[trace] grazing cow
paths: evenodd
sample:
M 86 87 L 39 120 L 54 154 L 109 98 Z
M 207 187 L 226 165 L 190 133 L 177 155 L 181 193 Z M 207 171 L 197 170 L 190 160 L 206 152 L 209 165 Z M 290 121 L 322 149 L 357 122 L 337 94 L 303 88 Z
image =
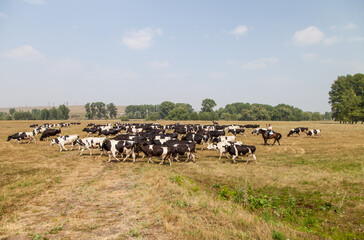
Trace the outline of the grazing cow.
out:
M 61 134 L 61 129 L 46 129 L 42 134 L 40 138 L 40 141 L 44 141 L 42 140 L 46 138 L 48 139 L 51 136 L 55 136 Z
M 219 160 L 221 160 L 222 154 L 225 153 L 225 156 L 229 159 L 228 155 L 227 154 L 226 146 L 232 145 L 231 144 L 231 142 L 219 142 L 216 144 L 212 143 L 208 145 L 207 149 L 210 150 L 214 149 L 218 151 L 219 153 Z M 239 142 L 235 142 L 235 144 L 241 144 L 242 146 L 242 142 L 238 141 Z
M 72 150 L 74 148 L 75 142 L 79 137 L 79 135 L 65 135 L 54 139 L 52 139 L 50 145 L 58 144 L 60 148 L 60 152 L 62 152 L 62 148 L 63 149 L 67 151 L 68 151 L 65 147 L 65 145 L 71 144 L 72 145 L 70 150 Z
M 308 129 L 307 127 L 299 127 L 297 128 L 291 129 L 287 136 L 288 137 L 294 134 L 298 134 L 300 136 L 301 133 L 309 130 Z
M 309 136 L 313 137 L 316 136 L 320 136 L 321 134 L 321 130 L 319 129 L 312 129 L 310 130 L 306 133 L 308 137 Z
M 100 138 L 90 137 L 86 137 L 88 138 L 79 139 L 75 141 L 74 145 L 77 144 L 82 148 L 80 153 L 80 157 L 85 149 L 86 149 L 90 152 L 90 156 L 92 155 L 91 148 L 95 148 L 100 147 L 100 146 L 105 139 L 106 138 Z M 102 151 L 101 154 L 102 156 Z
M 231 143 L 232 144 L 225 146 L 226 150 L 232 157 L 233 162 L 236 163 L 235 158 L 239 156 L 240 155 L 242 156 L 242 160 L 243 160 L 243 156 L 247 155 L 248 157 L 246 164 L 249 162 L 250 158 L 250 154 L 252 154 L 253 158 L 257 164 L 257 162 L 255 154 L 256 148 L 255 146 L 247 145 L 242 145 Z
M 26 140 L 30 139 L 29 140 L 28 144 L 30 144 L 31 141 L 34 140 L 36 144 L 36 132 L 34 130 L 31 132 L 21 132 L 8 136 L 7 141 L 11 141 L 9 140 L 14 139 L 19 143 L 17 144 L 20 144 L 20 140 Z
M 170 157 L 171 153 L 170 149 L 167 147 L 156 145 L 144 145 L 146 144 L 140 145 L 140 143 L 138 147 L 148 158 L 148 162 L 154 163 L 151 158 L 154 156 L 161 156 L 162 158 L 162 162 L 161 160 L 160 165 L 164 163 L 165 159 L 168 158 L 171 167 L 171 161 Z
M 245 129 L 230 129 L 229 128 L 228 133 L 232 133 L 235 137 L 237 134 L 241 134 L 245 136 Z
M 259 125 L 248 124 L 243 126 L 245 128 L 258 128 L 261 126 Z
M 121 141 L 115 140 L 109 140 L 105 139 L 101 144 L 100 146 L 100 150 L 106 150 L 109 156 L 109 158 L 108 162 L 112 161 L 111 160 L 111 154 L 117 161 L 121 161 L 116 157 L 117 153 L 121 154 L 125 151 L 127 155 L 124 159 L 123 162 L 131 155 L 133 156 L 133 163 L 135 163 L 135 155 L 134 151 L 135 147 L 136 146 L 134 141 L 127 141 L 119 140 Z

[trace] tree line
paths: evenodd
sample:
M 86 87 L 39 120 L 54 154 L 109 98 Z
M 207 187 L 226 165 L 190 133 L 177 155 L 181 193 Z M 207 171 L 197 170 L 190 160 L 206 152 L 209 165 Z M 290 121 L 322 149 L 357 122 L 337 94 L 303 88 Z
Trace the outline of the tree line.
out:
M 30 111 L 18 111 L 17 112 L 15 108 L 10 108 L 8 113 L 0 112 L 0 119 L 3 120 L 65 120 L 69 119 L 69 117 L 70 109 L 66 106 L 61 104 L 58 108 L 54 107 L 53 107 L 49 109 L 44 108 L 42 109 L 33 109 Z
M 340 76 L 334 82 L 331 87 L 329 94 L 329 102 L 331 106 L 333 118 L 341 123 L 356 123 L 359 121 L 364 122 L 364 74 L 359 73 L 354 75 Z
M 191 105 L 186 103 L 174 103 L 169 101 L 165 101 L 158 105 L 131 105 L 127 106 L 125 111 L 126 115 L 121 120 L 136 119 L 144 119 L 154 121 L 160 119 L 179 121 L 177 120 L 236 120 L 243 121 L 262 120 L 285 121 L 308 121 L 331 120 L 331 113 L 327 112 L 324 114 L 317 112 L 312 112 L 304 111 L 298 108 L 284 104 L 273 106 L 265 104 L 253 104 L 240 102 L 228 104 L 224 107 L 214 110 L 217 104 L 213 99 L 206 98 L 201 102 L 201 109 L 199 112 L 195 111 Z
M 85 104 L 85 110 L 86 112 L 85 117 L 88 119 L 106 119 L 110 118 L 110 119 L 118 117 L 117 116 L 117 110 L 116 106 L 112 103 L 106 104 L 102 102 L 91 102 L 93 103 L 89 103 Z

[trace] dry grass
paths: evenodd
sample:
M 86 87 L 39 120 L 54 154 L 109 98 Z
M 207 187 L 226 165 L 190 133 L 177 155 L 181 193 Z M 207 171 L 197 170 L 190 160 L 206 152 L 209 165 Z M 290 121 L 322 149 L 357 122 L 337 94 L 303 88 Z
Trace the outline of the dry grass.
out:
M 29 130 L 30 121 L 0 121 L 0 238 L 21 239 L 135 239 L 281 239 L 363 239 L 363 201 L 364 125 L 342 125 L 330 122 L 273 122 L 274 129 L 284 135 L 280 146 L 263 146 L 262 137 L 249 134 L 245 137 L 238 137 L 246 144 L 257 145 L 258 165 L 251 161 L 247 166 L 241 161 L 234 165 L 224 157 L 220 162 L 215 151 L 199 151 L 198 163 L 173 163 L 172 167 L 146 163 L 145 159 L 138 158 L 136 163 L 107 163 L 107 157 L 98 155 L 78 157 L 78 151 L 60 153 L 57 146 L 50 147 L 48 141 L 35 144 L 18 144 L 6 141 L 6 137 L 15 132 Z M 313 138 L 304 136 L 286 138 L 289 129 L 299 126 L 322 129 L 322 136 Z M 80 133 L 88 121 L 82 121 L 82 125 L 62 129 L 63 134 Z M 237 201 L 234 188 L 246 190 L 241 202 Z M 292 200 L 295 204 L 292 209 L 287 203 Z M 219 122 L 223 124 L 235 122 Z

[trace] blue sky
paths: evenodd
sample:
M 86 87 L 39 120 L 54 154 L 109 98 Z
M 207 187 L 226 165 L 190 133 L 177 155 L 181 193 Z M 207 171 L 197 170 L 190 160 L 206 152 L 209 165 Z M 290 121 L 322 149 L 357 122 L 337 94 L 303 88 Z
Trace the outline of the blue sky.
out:
M 341 75 L 363 73 L 364 67 L 364 1 L 191 1 L 144 1 L 40 0 L 1 0 L 0 7 L 0 107 L 39 106 L 66 104 L 72 105 L 98 101 L 120 105 L 141 104 L 158 104 L 164 101 L 191 103 L 199 111 L 203 98 L 213 98 L 220 108 L 232 102 L 260 103 L 274 105 L 282 103 L 298 107 L 306 111 L 329 112 L 328 95 L 332 83 Z

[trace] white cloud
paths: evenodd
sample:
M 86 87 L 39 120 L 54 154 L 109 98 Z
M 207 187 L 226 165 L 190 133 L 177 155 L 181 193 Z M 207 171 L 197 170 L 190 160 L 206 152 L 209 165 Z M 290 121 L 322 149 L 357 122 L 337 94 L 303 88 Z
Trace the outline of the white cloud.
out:
M 244 25 L 241 25 L 237 26 L 234 30 L 230 31 L 227 31 L 230 33 L 236 36 L 236 38 L 238 38 L 243 35 L 248 31 L 248 27 Z
M 43 0 L 24 0 L 22 1 L 27 2 L 31 4 L 37 5 L 41 5 L 45 4 L 45 1 Z
M 1 12 L 0 13 L 0 18 L 5 19 L 9 17 L 5 14 L 6 13 Z
M 296 31 L 293 37 L 293 40 L 296 45 L 300 46 L 304 46 L 316 44 L 319 44 L 324 37 L 324 33 L 314 26 L 311 26 L 299 31 Z
M 246 69 L 261 69 L 266 67 L 268 65 L 266 64 L 271 64 L 278 63 L 279 61 L 279 59 L 274 57 L 269 57 L 271 58 L 265 58 L 254 60 L 251 61 L 243 64 L 243 68 Z
M 210 78 L 219 79 L 226 78 L 227 76 L 227 74 L 222 72 L 210 72 L 212 73 L 208 73 L 208 75 Z
M 169 61 L 156 61 L 152 62 L 148 62 L 147 65 L 153 68 L 165 68 L 169 66 L 170 65 Z
M 145 29 L 137 30 L 133 30 L 128 32 L 126 36 L 122 38 L 122 43 L 128 47 L 132 49 L 137 49 L 141 50 L 146 49 L 150 47 L 152 43 L 152 38 L 157 35 L 162 35 L 162 29 L 160 28 L 154 28 L 156 29 L 150 28 L 143 28 Z
M 81 69 L 82 69 L 82 67 L 81 63 L 76 60 L 69 58 L 63 58 L 55 61 L 51 68 L 52 72 L 59 73 L 61 73 L 73 71 L 77 71 Z
M 302 55 L 301 54 L 301 59 L 305 61 L 313 61 L 318 59 L 318 55 L 313 53 L 306 53 Z
M 42 61 L 46 60 L 45 56 L 31 46 L 29 45 L 24 45 L 17 48 L 11 50 L 7 50 L 3 52 L 3 56 L 4 56 L 11 59 L 17 60 L 30 62 L 33 61 Z
M 352 37 L 354 38 L 349 38 L 348 41 L 351 42 L 357 42 L 364 41 L 364 37 Z
M 323 41 L 324 45 L 330 45 L 335 43 L 339 41 L 339 38 L 335 36 L 330 38 L 328 37 L 324 38 Z

